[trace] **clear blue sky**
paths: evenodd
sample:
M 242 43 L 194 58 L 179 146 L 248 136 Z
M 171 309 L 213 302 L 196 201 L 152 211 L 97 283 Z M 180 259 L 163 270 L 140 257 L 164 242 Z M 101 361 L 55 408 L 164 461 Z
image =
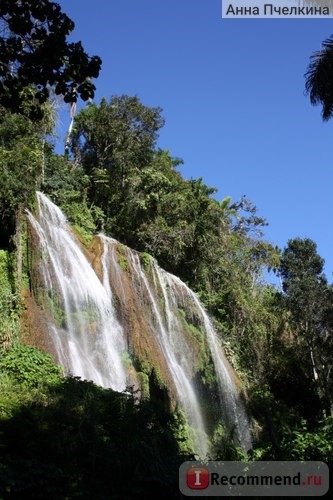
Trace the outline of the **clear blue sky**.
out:
M 98 103 L 103 96 L 109 99 L 114 94 L 137 95 L 145 106 L 161 106 L 167 125 L 161 130 L 158 146 L 171 151 L 171 155 L 185 159 L 181 171 L 185 179 L 202 177 L 205 183 L 218 189 L 217 198 L 221 199 L 228 195 L 235 201 L 245 194 L 258 208 L 258 214 L 266 218 L 270 224 L 265 230 L 265 238 L 283 249 L 288 239 L 298 236 L 311 238 L 317 243 L 319 254 L 326 260 L 325 273 L 332 282 L 333 264 L 333 122 L 322 123 L 319 107 L 312 107 L 304 92 L 304 76 L 311 54 L 320 48 L 321 42 L 333 33 L 333 19 L 288 19 L 284 20 L 262 19 L 221 19 L 221 0 L 69 0 L 62 0 L 58 2 L 76 25 L 72 40 L 81 40 L 86 51 L 91 55 L 99 55 L 103 61 L 102 72 L 96 81 L 97 91 L 94 102 Z M 69 122 L 69 114 L 62 114 L 62 142 Z

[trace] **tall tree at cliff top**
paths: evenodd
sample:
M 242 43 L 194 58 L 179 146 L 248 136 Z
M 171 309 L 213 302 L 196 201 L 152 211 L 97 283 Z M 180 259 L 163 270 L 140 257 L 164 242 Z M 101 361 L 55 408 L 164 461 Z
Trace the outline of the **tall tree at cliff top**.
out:
M 323 412 L 332 413 L 332 377 L 333 359 L 332 355 L 333 335 L 333 318 L 332 314 L 333 298 L 333 287 L 329 285 L 323 272 L 324 260 L 317 254 L 316 245 L 311 239 L 296 238 L 289 241 L 283 252 L 279 271 L 283 284 L 283 291 L 285 292 L 286 304 L 290 312 L 290 320 L 295 336 L 295 341 L 300 357 L 305 361 L 306 372 L 305 376 L 309 378 L 317 389 L 317 393 L 321 401 Z
M 63 95 L 65 102 L 75 102 L 78 95 L 84 100 L 94 97 L 95 86 L 90 79 L 98 77 L 101 65 L 101 59 L 97 56 L 88 56 L 82 46 L 81 42 L 69 43 L 67 38 L 74 28 L 74 22 L 63 12 L 58 4 L 47 0 L 0 0 L 0 104 L 13 112 L 23 113 L 25 98 L 24 89 L 31 86 L 34 90 L 34 105 L 30 110 L 30 117 L 35 118 L 40 116 L 42 111 L 40 105 L 48 99 L 51 87 L 57 95 Z
M 112 96 L 109 102 L 103 98 L 99 106 L 92 104 L 88 106 L 77 115 L 73 132 L 73 148 L 77 162 L 81 164 L 91 180 L 89 195 L 92 203 L 98 205 L 103 209 L 106 219 L 106 225 L 104 229 L 131 245 L 132 241 L 129 235 L 129 230 L 133 231 L 140 221 L 136 220 L 133 211 L 133 202 L 136 197 L 135 192 L 143 170 L 149 166 L 152 162 L 159 130 L 164 124 L 160 108 L 152 108 L 144 106 L 137 97 L 123 96 Z

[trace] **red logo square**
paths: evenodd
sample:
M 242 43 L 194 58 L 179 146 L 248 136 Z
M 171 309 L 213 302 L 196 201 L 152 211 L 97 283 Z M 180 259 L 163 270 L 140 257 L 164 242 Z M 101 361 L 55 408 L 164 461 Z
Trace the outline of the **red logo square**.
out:
M 191 489 L 204 489 L 208 487 L 209 483 L 209 472 L 207 468 L 199 467 L 194 467 L 187 470 L 186 478 L 187 480 L 187 486 Z

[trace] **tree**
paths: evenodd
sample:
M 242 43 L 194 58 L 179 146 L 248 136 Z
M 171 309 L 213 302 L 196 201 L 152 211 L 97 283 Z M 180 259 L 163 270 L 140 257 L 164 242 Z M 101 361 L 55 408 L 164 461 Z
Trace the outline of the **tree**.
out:
M 139 181 L 138 177 L 141 171 L 149 165 L 153 159 L 157 137 L 157 133 L 164 123 L 160 108 L 152 108 L 144 106 L 137 97 L 122 96 L 112 96 L 110 102 L 103 98 L 99 106 L 92 104 L 88 106 L 76 116 L 72 137 L 72 147 L 77 162 L 81 164 L 85 172 L 92 179 L 89 195 L 92 203 L 98 204 L 102 209 L 109 220 L 114 217 L 119 218 L 119 214 L 128 208 L 126 204 L 133 198 L 133 191 Z M 126 226 L 124 219 L 120 225 Z
M 323 410 L 330 412 L 332 404 L 332 376 L 333 358 L 331 353 L 333 341 L 333 320 L 332 316 L 333 296 L 333 287 L 329 285 L 323 272 L 324 260 L 317 254 L 316 245 L 312 240 L 297 238 L 288 241 L 288 245 L 283 251 L 279 273 L 282 279 L 283 289 L 285 293 L 286 304 L 290 312 L 290 321 L 295 335 L 295 343 L 300 353 L 300 359 L 303 355 L 308 370 L 309 378 L 316 384 L 318 394 L 322 402 Z
M 333 35 L 323 42 L 321 50 L 314 53 L 311 57 L 311 61 L 305 74 L 306 82 L 306 91 L 310 96 L 311 104 L 315 105 L 322 104 L 322 117 L 325 122 L 333 116 Z
M 13 112 L 21 113 L 24 102 L 24 88 L 33 86 L 35 104 L 30 111 L 30 117 L 40 116 L 42 112 L 40 104 L 47 101 L 51 87 L 57 95 L 63 94 L 65 102 L 76 102 L 78 94 L 83 100 L 94 97 L 95 85 L 89 80 L 98 76 L 101 65 L 101 59 L 97 56 L 88 57 L 83 48 L 81 42 L 73 43 L 68 43 L 65 38 L 74 30 L 74 23 L 61 10 L 59 4 L 46 0 L 2 0 L 0 6 L 0 25 L 1 29 L 0 44 L 0 104 Z
M 39 187 L 42 173 L 43 155 L 43 150 L 41 136 L 35 125 L 25 116 L 14 114 L 6 113 L 0 117 L 0 180 L 0 221 L 1 227 L 0 244 L 8 247 L 12 235 L 14 234 L 17 216 L 32 200 L 35 192 Z
M 158 130 L 164 125 L 164 120 L 161 115 L 161 108 L 151 108 L 143 105 L 137 96 L 132 97 L 126 95 L 112 96 L 109 102 L 103 97 L 99 106 L 92 104 L 78 114 L 75 121 L 75 129 L 73 133 L 73 149 L 75 154 L 89 172 L 96 167 L 110 171 L 114 182 L 116 176 L 120 176 L 122 183 L 126 183 L 126 172 L 134 167 L 142 168 L 147 165 L 152 158 L 154 148 L 156 144 Z

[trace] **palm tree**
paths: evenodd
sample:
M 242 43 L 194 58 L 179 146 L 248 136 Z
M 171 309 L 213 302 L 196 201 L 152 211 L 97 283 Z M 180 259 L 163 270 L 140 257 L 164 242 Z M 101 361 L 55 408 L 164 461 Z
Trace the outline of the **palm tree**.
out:
M 310 95 L 311 104 L 315 105 L 322 104 L 322 117 L 324 121 L 326 121 L 333 117 L 333 34 L 331 37 L 325 40 L 322 44 L 321 50 L 314 53 L 311 57 L 311 61 L 305 74 L 306 81 L 305 85 L 306 93 Z

